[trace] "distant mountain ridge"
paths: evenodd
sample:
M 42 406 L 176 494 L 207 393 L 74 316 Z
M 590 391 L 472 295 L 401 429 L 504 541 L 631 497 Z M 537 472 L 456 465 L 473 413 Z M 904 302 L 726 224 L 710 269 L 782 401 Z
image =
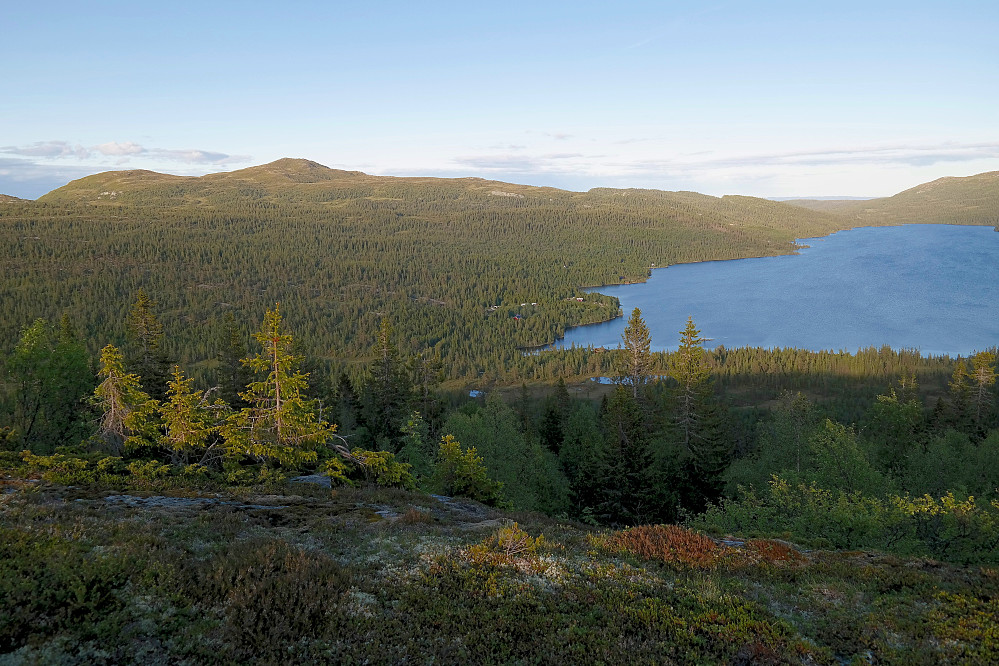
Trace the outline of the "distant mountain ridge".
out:
M 758 209 L 767 201 L 849 220 L 846 226 L 872 226 L 916 223 L 996 224 L 999 220 L 999 170 L 966 177 L 948 177 L 921 184 L 890 197 L 870 199 L 792 199 L 772 200 L 741 196 L 714 197 L 693 192 L 671 192 L 648 189 L 594 188 L 585 193 L 471 177 L 455 178 L 374 176 L 362 172 L 333 169 L 308 159 L 286 158 L 239 170 L 196 177 L 171 175 L 145 170 L 109 171 L 78 179 L 37 199 L 43 203 L 123 203 L 142 206 L 167 205 L 223 206 L 235 198 L 292 203 L 323 203 L 359 197 L 419 198 L 427 190 L 446 190 L 452 200 L 489 198 L 529 198 L 581 202 L 592 197 L 605 202 L 607 197 L 666 198 L 733 214 L 739 203 Z M 4 195 L 0 201 L 24 201 Z
M 945 177 L 913 187 L 890 197 L 866 200 L 790 200 L 788 204 L 845 217 L 855 222 L 855 226 L 874 226 L 913 223 L 940 223 L 978 225 L 990 225 L 999 223 L 999 170 L 966 177 Z

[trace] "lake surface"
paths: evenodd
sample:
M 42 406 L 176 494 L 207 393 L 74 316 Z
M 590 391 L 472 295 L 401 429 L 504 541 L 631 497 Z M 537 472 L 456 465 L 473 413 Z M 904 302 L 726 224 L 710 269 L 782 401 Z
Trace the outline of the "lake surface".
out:
M 677 349 L 679 332 L 690 315 L 709 347 L 792 347 L 814 350 L 854 351 L 864 347 L 888 345 L 896 349 L 918 349 L 925 355 L 965 355 L 999 344 L 999 235 L 991 226 L 911 225 L 847 230 L 825 237 L 798 241 L 809 246 L 798 255 L 676 265 L 654 270 L 646 283 L 607 286 L 589 290 L 619 297 L 624 317 L 608 322 L 569 329 L 557 347 L 588 346 L 617 348 L 631 311 L 637 306 L 650 329 L 654 350 Z

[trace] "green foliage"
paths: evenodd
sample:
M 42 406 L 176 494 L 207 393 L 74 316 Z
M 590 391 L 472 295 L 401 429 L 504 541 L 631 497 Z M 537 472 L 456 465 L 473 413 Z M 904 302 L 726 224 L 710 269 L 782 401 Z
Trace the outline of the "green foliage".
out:
M 465 445 L 475 450 L 489 470 L 489 476 L 502 484 L 504 497 L 519 509 L 557 513 L 567 508 L 568 486 L 559 468 L 557 458 L 537 441 L 528 439 L 521 429 L 522 425 L 516 414 L 495 392 L 488 397 L 484 406 L 466 413 L 456 412 L 448 418 L 444 429 Z
M 418 481 L 430 478 L 432 474 L 433 446 L 429 436 L 429 428 L 419 412 L 413 412 L 406 424 L 402 429 L 402 447 L 396 458 L 401 462 L 411 465 L 413 475 Z
M 163 327 L 154 311 L 156 302 L 149 298 L 144 289 L 140 288 L 127 320 L 126 327 L 128 343 L 126 347 L 127 367 L 138 375 L 141 384 L 154 400 L 162 400 L 166 394 L 170 359 L 163 347 L 164 335 Z
M 463 448 L 453 435 L 443 435 L 440 443 L 436 462 L 433 483 L 443 494 L 451 496 L 461 496 L 476 500 L 491 506 L 507 505 L 503 495 L 503 485 L 491 479 L 481 457 L 477 453 L 474 447 Z
M 686 326 L 680 333 L 680 344 L 676 353 L 672 355 L 669 376 L 675 383 L 671 402 L 672 424 L 677 433 L 680 446 L 689 453 L 697 472 L 712 483 L 730 462 L 731 444 L 721 425 L 719 411 L 710 382 L 710 371 L 699 330 L 695 328 L 691 317 L 688 317 Z
M 619 373 L 626 379 L 632 388 L 633 396 L 638 399 L 640 389 L 649 381 L 652 362 L 650 349 L 651 345 L 651 334 L 643 319 L 639 308 L 635 308 L 632 313 L 627 326 L 622 336 L 623 350 L 623 364 Z
M 880 467 L 898 476 L 906 466 L 907 459 L 918 451 L 924 428 L 922 404 L 914 397 L 904 401 L 900 400 L 895 390 L 891 389 L 888 395 L 879 395 L 867 416 L 867 424 L 864 435 L 868 439 L 876 443 L 876 454 Z
M 99 377 L 104 379 L 94 391 L 94 404 L 101 414 L 97 433 L 110 453 L 115 454 L 154 446 L 158 438 L 158 403 L 142 390 L 138 375 L 125 371 L 123 357 L 120 351 L 112 345 L 108 345 L 101 351 Z
M 823 426 L 808 440 L 814 462 L 812 468 L 805 471 L 804 477 L 821 487 L 837 489 L 849 494 L 858 493 L 876 496 L 883 494 L 889 489 L 888 480 L 869 461 L 865 453 L 861 448 L 853 429 L 826 419 Z
M 41 318 L 25 329 L 6 365 L 6 378 L 11 388 L 7 397 L 8 409 L 3 409 L 3 386 L 0 382 L 0 420 L 9 422 L 4 427 L 12 446 L 20 446 L 41 453 L 53 451 L 56 447 L 82 439 L 86 432 L 85 414 L 82 401 L 94 388 L 88 353 L 65 316 L 57 328 Z
M 411 465 L 396 460 L 394 454 L 386 451 L 366 451 L 359 449 L 354 449 L 351 453 L 364 474 L 366 479 L 381 486 L 402 488 L 408 490 L 415 490 L 417 486 L 416 480 L 411 471 Z
M 913 494 L 929 494 L 937 498 L 949 491 L 981 498 L 999 498 L 999 430 L 992 431 L 990 435 L 980 442 L 975 442 L 965 433 L 949 430 L 931 439 L 924 448 L 914 451 L 908 458 L 904 476 L 899 480 L 903 488 Z
M 820 426 L 817 419 L 814 405 L 800 392 L 792 393 L 786 390 L 778 399 L 777 403 L 767 419 L 759 423 L 756 448 L 751 454 L 735 461 L 725 474 L 731 487 L 729 495 L 735 495 L 735 486 L 740 485 L 761 489 L 766 487 L 775 471 L 784 470 L 799 475 L 813 466 L 812 451 L 807 443 Z
M 202 461 L 208 459 L 208 450 L 214 447 L 217 433 L 227 408 L 221 398 L 212 404 L 208 404 L 209 392 L 200 393 L 193 390 L 193 378 L 185 378 L 179 367 L 175 367 L 172 378 L 168 383 L 166 399 L 160 406 L 160 414 L 162 422 L 162 433 L 159 438 L 159 444 L 170 453 L 172 459 L 179 463 L 188 461 L 192 455 L 197 454 Z
M 768 489 L 761 494 L 747 488 L 738 500 L 727 500 L 709 509 L 692 523 L 696 527 L 731 533 L 781 535 L 822 546 L 844 549 L 870 548 L 902 554 L 928 556 L 963 563 L 998 563 L 999 558 L 999 501 L 979 505 L 972 497 L 956 498 L 951 492 L 938 499 L 927 495 L 915 498 L 895 495 L 882 498 L 861 493 L 824 489 L 815 485 L 793 484 L 775 475 Z
M 283 331 L 279 308 L 267 311 L 259 332 L 253 336 L 263 348 L 257 355 L 243 362 L 256 373 L 265 375 L 264 379 L 250 383 L 241 396 L 249 405 L 228 417 L 221 429 L 229 455 L 246 456 L 258 460 L 270 460 L 289 466 L 316 460 L 315 447 L 328 439 L 332 429 L 318 422 L 313 403 L 304 395 L 308 387 L 307 375 L 297 371 L 296 366 L 300 359 L 291 353 L 292 336 Z
M 380 324 L 375 351 L 376 359 L 365 384 L 366 390 L 362 402 L 363 406 L 362 411 L 363 419 L 375 446 L 384 450 L 398 452 L 402 445 L 398 438 L 410 412 L 410 402 L 413 394 L 409 375 L 396 347 L 392 327 L 387 319 L 383 319 Z
M 606 444 L 594 470 L 587 475 L 593 485 L 591 513 L 604 523 L 613 525 L 634 524 L 654 520 L 663 512 L 658 495 L 648 428 L 639 404 L 632 391 L 618 385 L 608 399 L 604 420 L 606 431 Z

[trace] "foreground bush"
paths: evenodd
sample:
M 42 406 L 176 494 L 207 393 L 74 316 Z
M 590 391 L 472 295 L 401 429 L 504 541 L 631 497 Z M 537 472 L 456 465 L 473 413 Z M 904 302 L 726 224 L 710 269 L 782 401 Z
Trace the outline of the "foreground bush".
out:
M 793 484 L 775 476 L 763 495 L 743 488 L 741 499 L 724 501 L 697 517 L 691 524 L 705 530 L 726 533 L 784 535 L 816 546 L 843 549 L 867 548 L 906 555 L 927 556 L 942 560 L 968 564 L 999 563 L 999 501 L 979 505 L 973 497 L 958 498 L 952 492 L 940 498 L 893 496 L 883 499 L 856 492 L 830 491 L 813 485 Z

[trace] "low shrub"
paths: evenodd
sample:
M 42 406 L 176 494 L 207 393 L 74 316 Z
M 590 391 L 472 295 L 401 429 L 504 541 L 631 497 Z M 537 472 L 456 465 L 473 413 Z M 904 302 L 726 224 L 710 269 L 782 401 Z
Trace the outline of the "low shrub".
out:
M 523 558 L 535 556 L 538 549 L 545 544 L 545 537 L 541 534 L 536 538 L 532 537 L 525 531 L 519 528 L 518 523 L 514 523 L 499 529 L 482 542 L 472 547 L 472 553 L 497 553 L 509 558 Z
M 725 555 L 725 551 L 712 539 L 698 532 L 675 525 L 642 525 L 613 533 L 606 541 L 605 546 L 613 552 L 627 552 L 648 560 L 658 560 L 671 564 L 677 564 L 694 568 L 714 568 Z

